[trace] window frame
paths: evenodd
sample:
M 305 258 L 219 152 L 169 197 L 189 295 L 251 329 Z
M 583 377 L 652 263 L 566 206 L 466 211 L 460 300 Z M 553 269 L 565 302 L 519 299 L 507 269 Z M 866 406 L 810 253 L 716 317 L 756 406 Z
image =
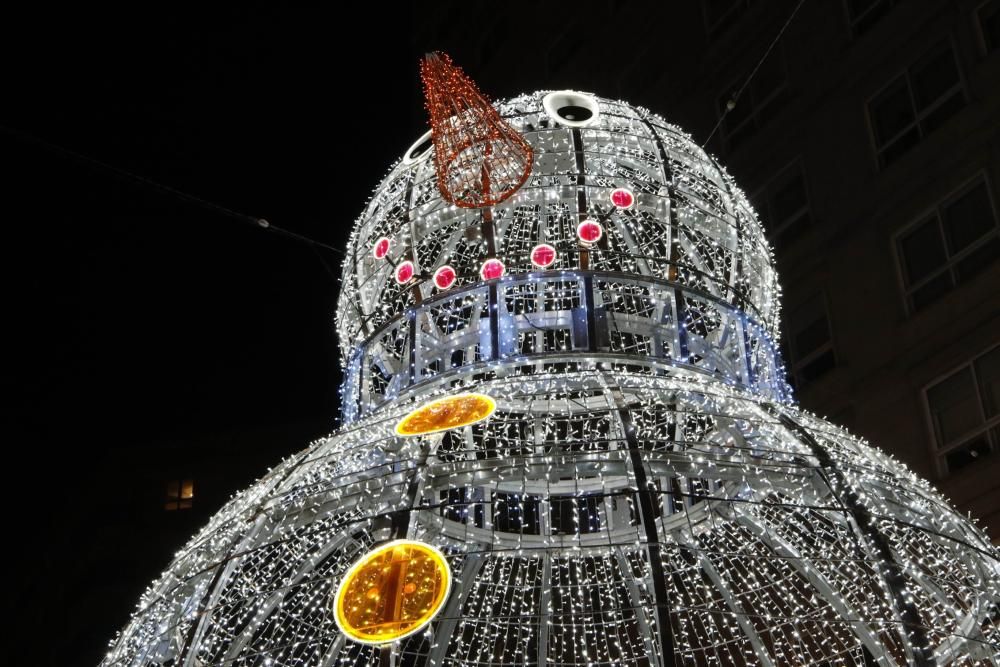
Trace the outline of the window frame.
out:
M 809 227 L 814 227 L 815 220 L 813 216 L 812 201 L 809 185 L 802 156 L 798 155 L 778 169 L 766 182 L 756 189 L 749 198 L 756 212 L 760 215 L 761 202 L 766 202 L 769 212 L 771 208 L 770 200 L 772 187 L 791 171 L 797 170 L 802 181 L 805 198 L 805 205 L 797 211 L 794 216 L 786 220 L 779 226 L 770 227 L 770 220 L 763 220 L 768 226 L 766 236 L 771 247 L 775 249 L 775 239 L 784 231 L 790 228 L 804 216 L 808 216 L 810 220 Z M 794 240 L 790 243 L 794 245 Z
M 865 100 L 865 114 L 874 155 L 876 170 L 880 172 L 889 168 L 898 161 L 898 157 L 890 162 L 884 162 L 883 155 L 890 147 L 915 128 L 919 137 L 915 145 L 907 153 L 924 141 L 933 131 L 925 133 L 922 123 L 931 115 L 952 98 L 955 92 L 960 93 L 964 107 L 970 102 L 965 75 L 954 39 L 950 35 L 935 43 L 893 76 Z M 913 67 L 922 61 L 937 48 L 946 44 L 953 58 L 958 78 L 957 82 L 944 94 L 938 97 L 932 105 L 918 111 L 914 90 L 911 80 Z M 904 81 L 914 121 L 880 145 L 875 123 L 872 103 L 901 80 Z
M 791 322 L 786 322 L 786 347 L 788 354 L 786 373 L 791 376 L 795 383 L 796 388 L 800 390 L 808 385 L 814 384 L 820 377 L 804 381 L 799 375 L 801 369 L 819 358 L 827 352 L 832 352 L 834 363 L 832 370 L 839 366 L 840 358 L 836 348 L 833 322 L 828 295 L 824 289 L 813 293 L 810 297 L 799 302 L 798 306 L 788 309 L 790 313 L 812 301 L 818 301 L 822 304 L 823 312 L 827 325 L 828 339 L 826 343 L 811 352 L 803 358 L 798 358 L 798 352 L 794 344 L 794 337 L 802 330 L 791 327 Z
M 920 308 L 915 307 L 912 298 L 913 292 L 929 283 L 945 272 L 949 272 L 953 284 L 947 293 L 951 293 L 965 283 L 956 281 L 953 271 L 955 265 L 977 250 L 992 238 L 1000 235 L 1000 219 L 990 176 L 986 169 L 980 169 L 895 232 L 891 238 L 899 285 L 905 311 L 909 318 L 932 304 L 927 304 Z M 994 231 L 983 236 L 953 256 L 949 254 L 944 228 L 943 210 L 970 192 L 980 184 L 985 188 L 994 223 Z M 947 259 L 943 265 L 914 285 L 908 285 L 906 260 L 902 248 L 902 239 L 932 218 L 936 218 L 937 224 L 938 236 Z
M 871 31 L 880 21 L 876 20 L 876 22 L 870 25 L 867 30 L 858 32 L 857 25 L 865 19 L 873 10 L 875 5 L 882 0 L 876 0 L 876 3 L 862 14 L 856 17 L 853 16 L 850 7 L 850 0 L 843 0 L 842 4 L 849 33 L 852 41 L 860 38 Z M 890 4 L 882 18 L 885 18 L 894 8 L 895 10 L 902 0 L 884 0 Z
M 1000 428 L 1000 413 L 987 419 L 980 384 L 975 365 L 978 360 L 1000 348 L 1000 343 L 993 343 L 972 356 L 926 383 L 920 390 L 931 453 L 934 459 L 934 467 L 940 479 L 955 474 L 947 468 L 947 455 L 965 445 L 978 435 L 983 434 L 989 439 L 991 429 Z M 966 369 L 971 371 L 977 404 L 977 408 L 982 419 L 981 425 L 953 439 L 952 443 L 939 444 L 929 397 L 929 390 Z M 992 444 L 994 456 L 1000 452 L 1000 441 Z
M 195 495 L 194 488 L 195 490 L 193 477 L 183 477 L 179 478 L 170 478 L 165 481 L 165 487 L 163 501 L 163 511 L 180 511 L 193 509 L 193 503 Z M 171 495 L 170 486 L 175 483 L 177 484 L 177 496 Z M 189 483 L 190 495 L 185 496 L 185 485 Z
M 729 10 L 713 23 L 709 23 L 708 5 L 710 0 L 700 0 L 701 10 L 706 37 L 710 39 L 715 37 L 726 30 L 733 23 L 733 19 L 737 17 L 743 12 L 747 11 L 753 3 L 753 0 L 733 0 L 733 6 Z
M 975 26 L 980 55 L 982 58 L 986 58 L 1000 51 L 1000 43 L 991 48 L 987 41 L 981 14 L 984 7 L 997 0 L 984 0 L 977 5 L 972 12 L 974 18 Z

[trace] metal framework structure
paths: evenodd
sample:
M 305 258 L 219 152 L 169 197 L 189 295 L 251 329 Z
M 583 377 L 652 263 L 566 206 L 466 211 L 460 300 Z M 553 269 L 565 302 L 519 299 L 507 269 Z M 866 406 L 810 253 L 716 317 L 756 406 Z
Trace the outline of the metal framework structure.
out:
M 355 227 L 345 264 L 337 325 L 345 365 L 344 426 L 281 464 L 228 503 L 188 545 L 144 596 L 132 620 L 110 646 L 105 665 L 550 665 L 765 665 L 1000 665 L 1000 558 L 985 535 L 899 462 L 792 404 L 777 352 L 779 293 L 773 262 L 757 217 L 729 176 L 683 132 L 642 108 L 570 91 L 525 95 L 497 104 L 498 113 L 529 142 L 535 156 L 529 180 L 505 202 L 485 210 L 457 207 L 442 199 L 431 149 L 416 144 L 383 180 Z M 350 641 L 335 625 L 331 597 L 348 568 L 376 545 L 402 537 L 422 541 L 443 551 L 455 579 L 445 605 L 425 630 L 391 644 L 369 645 Z M 488 394 L 498 407 L 487 421 L 430 435 L 400 438 L 393 428 L 413 408 L 464 390 Z M 531 263 L 532 248 L 542 242 L 555 248 L 556 262 L 542 269 Z M 479 268 L 487 258 L 501 258 L 506 270 L 501 278 L 483 281 Z M 582 243 L 576 229 L 587 219 L 602 226 L 598 243 Z M 436 288 L 430 276 L 445 264 L 457 275 L 449 289 Z M 398 282 L 396 268 L 404 259 L 413 262 L 414 278 Z

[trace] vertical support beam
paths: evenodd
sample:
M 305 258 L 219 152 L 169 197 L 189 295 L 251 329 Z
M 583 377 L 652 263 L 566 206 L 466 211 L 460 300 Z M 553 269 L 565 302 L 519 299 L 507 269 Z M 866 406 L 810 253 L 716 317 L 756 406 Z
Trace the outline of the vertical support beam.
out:
M 687 311 L 686 305 L 683 293 L 681 289 L 675 287 L 673 290 L 675 298 L 676 320 L 676 326 L 680 358 L 680 363 L 690 363 L 691 359 L 686 327 Z
M 404 256 L 408 255 L 413 262 L 415 267 L 421 268 L 417 251 L 417 235 L 413 218 L 410 213 L 413 206 L 413 195 L 414 173 L 412 169 L 407 178 L 404 196 L 406 204 L 403 211 L 403 223 L 409 232 L 409 247 Z M 420 291 L 419 281 L 414 280 L 410 288 L 414 303 L 418 306 L 422 301 L 422 297 Z
M 501 359 L 500 338 L 499 286 L 498 283 L 494 281 L 488 287 L 488 305 L 490 329 L 491 353 L 491 359 L 495 361 Z
M 453 592 L 439 616 L 441 620 L 434 622 L 434 642 L 431 646 L 427 662 L 427 667 L 442 667 L 449 644 L 449 640 L 454 636 L 460 612 L 467 599 L 474 590 L 473 582 L 477 579 L 486 557 L 480 553 L 473 552 L 468 555 L 462 569 L 460 580 L 453 588 Z
M 417 376 L 417 353 L 418 349 L 417 342 L 418 329 L 416 324 L 417 314 L 416 309 L 410 309 L 406 314 L 408 322 L 409 340 L 408 352 L 409 374 L 409 385 L 415 384 L 419 378 Z
M 486 241 L 488 257 L 497 257 L 496 231 L 492 208 L 483 208 L 481 211 L 481 230 L 483 237 Z
M 736 252 L 735 257 L 735 270 L 731 270 L 727 264 L 727 286 L 733 290 L 733 303 L 739 308 L 745 311 L 749 302 L 748 293 L 738 290 L 734 277 L 743 275 L 744 242 L 742 221 L 737 204 L 738 198 L 736 194 L 732 189 L 730 181 L 725 178 L 725 171 L 712 156 L 706 153 L 705 157 L 716 169 L 718 173 L 723 175 L 722 182 L 724 191 L 730 198 L 733 206 L 735 221 Z
M 405 494 L 403 508 L 390 514 L 391 524 L 389 541 L 410 537 L 413 509 L 418 503 L 424 478 L 423 472 L 432 444 L 422 438 L 419 451 L 415 457 L 415 464 Z M 401 646 L 399 642 L 395 642 L 380 647 L 379 656 L 379 667 L 394 667 L 398 659 L 397 655 Z M 396 597 L 397 601 L 400 597 L 397 593 Z
M 424 469 L 433 444 L 425 439 L 421 439 L 418 452 L 414 456 L 415 460 L 410 479 L 407 486 L 404 498 L 403 509 L 397 511 L 392 514 L 392 524 L 390 540 L 407 538 L 409 536 L 413 509 L 418 504 L 424 480 Z M 440 434 L 434 437 L 434 445 L 439 443 L 442 437 Z
M 363 343 L 354 348 L 347 365 L 347 372 L 341 384 L 343 407 L 341 411 L 341 423 L 348 424 L 358 420 L 363 412 L 362 395 L 364 374 L 363 369 L 363 361 L 367 344 Z
M 234 554 L 239 553 L 240 547 L 251 544 L 271 517 L 265 511 L 262 505 L 258 505 L 253 519 L 254 524 L 241 539 L 234 541 L 219 561 L 210 583 L 206 588 L 198 607 L 196 615 L 198 621 L 192 624 L 185 641 L 179 650 L 177 664 L 186 667 L 194 667 L 198 659 L 194 648 L 200 645 L 201 639 L 208 628 L 212 616 L 208 611 L 214 608 L 223 591 L 223 584 L 228 580 L 229 576 L 242 560 Z M 301 455 L 296 465 L 290 465 L 281 479 L 274 483 L 272 489 L 277 489 L 296 471 L 305 457 Z
M 867 546 L 880 563 L 877 563 L 890 594 L 890 601 L 896 614 L 902 623 L 904 639 L 909 642 L 914 667 L 937 667 L 926 630 L 922 623 L 919 611 L 911 598 L 907 594 L 902 566 L 896 560 L 887 536 L 881 532 L 875 524 L 872 515 L 828 452 L 812 435 L 809 431 L 771 404 L 763 404 L 765 408 L 798 437 L 808 447 L 819 462 L 822 469 L 829 472 L 835 483 L 824 477 L 832 495 L 853 520 L 863 544 Z
M 343 647 L 346 641 L 346 635 L 339 633 L 335 640 L 331 643 L 323 657 L 320 661 L 319 667 L 333 667 L 333 666 Z
M 362 305 L 364 301 L 361 297 L 361 291 L 357 273 L 359 268 L 358 259 L 358 243 L 351 244 L 352 250 L 352 263 L 351 278 L 356 298 L 352 300 L 359 319 L 363 338 L 367 339 L 371 332 L 368 322 L 368 317 L 364 312 Z
M 595 306 L 595 299 L 592 273 L 586 273 L 583 278 L 583 297 L 585 302 L 587 329 L 587 350 L 593 352 L 597 352 L 597 332 Z
M 537 667 L 544 667 L 547 663 L 547 653 L 549 633 L 549 615 L 548 611 L 551 604 L 551 586 L 552 574 L 551 553 L 543 552 L 541 556 L 542 564 L 542 584 L 539 601 L 539 614 L 536 620 L 538 625 Z
M 750 339 L 748 331 L 748 319 L 745 313 L 742 313 L 739 320 L 741 329 L 743 354 L 746 371 L 746 375 L 745 382 L 747 387 L 757 390 L 757 379 L 752 360 L 751 353 Z
M 674 360 L 680 355 L 679 341 L 677 337 L 677 328 L 678 316 L 675 299 L 671 298 L 674 290 L 665 286 L 657 288 L 653 293 L 661 310 L 658 320 L 658 329 L 657 338 L 660 347 L 658 351 L 660 358 Z
M 662 560 L 659 536 L 656 525 L 656 503 L 657 495 L 655 485 L 648 479 L 642 455 L 642 449 L 635 432 L 635 428 L 621 391 L 616 385 L 611 385 L 610 391 L 615 401 L 617 412 L 623 428 L 628 447 L 630 462 L 635 478 L 640 508 L 641 523 L 645 533 L 659 632 L 661 642 L 662 664 L 666 667 L 675 664 L 674 642 L 670 611 L 670 602 Z
M 881 641 L 874 630 L 861 620 L 863 614 L 858 610 L 850 608 L 840 594 L 817 568 L 808 566 L 806 557 L 790 543 L 768 528 L 756 518 L 744 512 L 737 512 L 734 507 L 730 520 L 743 525 L 764 544 L 780 557 L 787 558 L 787 562 L 795 568 L 820 594 L 845 621 L 851 623 L 852 628 L 864 647 L 871 653 L 878 655 L 887 667 L 897 667 L 891 656 L 885 651 Z
M 586 163 L 581 130 L 573 127 L 571 134 L 574 151 L 577 185 L 577 224 L 588 217 L 588 204 L 586 190 Z M 590 251 L 582 246 L 579 251 L 579 268 L 586 271 L 590 269 Z
M 662 169 L 663 182 L 667 189 L 667 203 L 669 207 L 669 229 L 670 235 L 668 252 L 670 264 L 668 268 L 668 279 L 672 282 L 677 280 L 677 267 L 676 263 L 680 255 L 678 245 L 678 224 L 676 206 L 676 194 L 668 154 L 660 137 L 656 130 L 646 117 L 642 121 L 657 147 Z M 679 323 L 683 321 L 678 317 Z
M 639 630 L 647 655 L 651 657 L 655 655 L 655 651 L 652 638 L 654 634 L 647 621 L 642 603 L 642 597 L 634 577 L 630 576 L 631 567 L 620 546 L 614 546 L 614 553 L 618 566 L 623 574 L 623 580 L 629 592 L 632 608 L 634 609 Z

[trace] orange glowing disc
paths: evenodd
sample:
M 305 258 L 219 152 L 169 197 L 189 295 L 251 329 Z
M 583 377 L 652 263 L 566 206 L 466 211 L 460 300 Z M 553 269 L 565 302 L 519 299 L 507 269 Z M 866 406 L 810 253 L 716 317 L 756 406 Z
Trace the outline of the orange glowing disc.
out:
M 383 644 L 414 634 L 426 626 L 441 609 L 450 592 L 451 574 L 447 561 L 439 550 L 427 544 L 410 540 L 396 540 L 375 549 L 364 556 L 347 571 L 337 590 L 335 598 L 335 621 L 340 630 L 354 641 L 369 644 Z
M 496 403 L 491 397 L 482 394 L 468 393 L 451 396 L 436 400 L 412 411 L 397 424 L 395 430 L 396 434 L 402 436 L 413 436 L 449 430 L 476 423 L 487 418 L 495 411 Z

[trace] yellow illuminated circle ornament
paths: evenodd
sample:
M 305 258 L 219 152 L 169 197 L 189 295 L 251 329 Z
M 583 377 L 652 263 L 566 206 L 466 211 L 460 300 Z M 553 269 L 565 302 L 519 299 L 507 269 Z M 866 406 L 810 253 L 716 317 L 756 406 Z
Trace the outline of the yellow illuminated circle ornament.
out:
M 347 571 L 337 590 L 335 598 L 335 620 L 339 629 L 352 640 L 367 644 L 383 644 L 403 638 L 420 631 L 435 617 L 447 599 L 451 585 L 451 571 L 443 554 L 433 546 L 412 540 L 397 540 L 381 546 L 366 554 Z
M 457 428 L 476 423 L 489 417 L 496 410 L 496 401 L 487 395 L 474 393 L 466 393 L 435 400 L 412 411 L 395 426 L 396 434 L 402 436 L 413 436 L 439 432 Z

